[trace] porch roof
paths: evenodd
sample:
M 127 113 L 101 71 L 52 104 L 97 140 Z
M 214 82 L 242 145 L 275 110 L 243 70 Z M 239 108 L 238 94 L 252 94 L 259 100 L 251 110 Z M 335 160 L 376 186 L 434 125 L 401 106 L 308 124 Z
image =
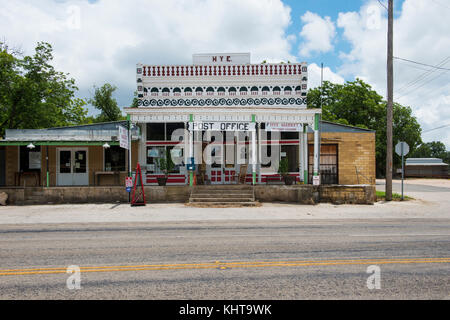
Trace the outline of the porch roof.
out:
M 126 122 L 110 122 L 108 123 L 104 123 L 66 127 L 43 129 L 5 129 L 5 139 L 0 141 L 0 145 L 21 145 L 32 142 L 37 145 L 101 145 L 107 142 L 111 145 L 115 145 L 118 144 L 118 127 L 122 124 L 126 124 Z M 140 133 L 138 127 L 134 127 L 131 131 L 132 140 L 139 140 Z

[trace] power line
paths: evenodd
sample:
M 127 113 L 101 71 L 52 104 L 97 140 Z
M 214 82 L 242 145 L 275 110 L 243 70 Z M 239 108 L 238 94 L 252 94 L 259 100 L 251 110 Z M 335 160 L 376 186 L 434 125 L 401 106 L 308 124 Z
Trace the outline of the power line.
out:
M 448 68 L 444 68 L 437 66 L 430 65 L 414 61 L 410 60 L 397 57 L 394 57 L 394 59 L 396 59 L 406 61 L 408 62 L 417 64 L 433 68 L 443 70 L 450 71 L 450 69 Z
M 421 82 L 425 80 L 435 72 L 439 69 L 429 69 L 429 70 L 425 72 L 420 75 L 415 79 L 406 84 L 402 87 L 400 89 L 396 90 L 398 94 L 398 92 L 406 90 L 409 88 L 419 84 Z M 438 64 L 438 66 L 442 66 L 446 64 L 450 58 L 450 56 L 448 56 Z M 443 72 L 445 71 L 440 71 Z
M 448 127 L 450 126 L 450 123 L 442 126 L 441 126 L 431 129 L 424 131 L 421 133 L 426 133 L 432 131 L 443 128 Z
M 389 9 L 379 0 L 378 1 L 378 3 L 387 10 Z
M 413 91 L 418 89 L 431 82 L 442 76 L 444 74 L 440 73 L 442 74 L 438 74 L 437 76 L 426 82 L 425 82 L 411 90 L 408 91 L 396 98 L 399 99 L 407 95 Z

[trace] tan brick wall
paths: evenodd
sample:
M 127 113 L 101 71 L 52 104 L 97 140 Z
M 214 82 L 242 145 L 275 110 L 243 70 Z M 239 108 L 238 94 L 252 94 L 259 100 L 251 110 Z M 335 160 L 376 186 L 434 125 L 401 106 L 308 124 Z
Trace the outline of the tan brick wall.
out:
M 338 144 L 338 168 L 339 184 L 375 184 L 376 174 L 375 151 L 375 132 L 342 133 L 339 132 L 335 133 L 322 133 L 321 138 L 321 144 Z M 308 142 L 313 144 L 313 134 L 308 134 Z
M 5 157 L 6 165 L 5 169 L 6 171 L 6 186 L 14 186 L 15 182 L 15 173 L 18 172 L 18 153 L 19 147 L 15 146 L 9 146 L 7 147 L 6 148 L 6 153 Z

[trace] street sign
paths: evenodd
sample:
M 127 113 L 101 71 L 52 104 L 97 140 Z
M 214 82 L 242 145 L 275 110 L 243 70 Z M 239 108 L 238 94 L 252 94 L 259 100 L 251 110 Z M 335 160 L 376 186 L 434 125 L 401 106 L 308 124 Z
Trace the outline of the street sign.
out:
M 129 143 L 128 134 L 128 130 L 125 128 L 121 126 L 119 126 L 119 137 L 120 147 L 125 149 L 129 149 Z
M 126 184 L 126 188 L 130 188 L 133 187 L 133 182 L 132 177 L 126 177 L 126 181 L 125 179 Z
M 402 173 L 401 193 L 401 199 L 404 200 L 404 156 L 408 154 L 409 152 L 409 145 L 405 142 L 399 142 L 395 147 L 395 151 L 398 155 L 402 157 L 401 161 L 402 165 L 401 173 Z
M 395 152 L 400 156 L 404 156 L 408 154 L 409 152 L 409 145 L 405 142 L 399 142 L 395 147 Z

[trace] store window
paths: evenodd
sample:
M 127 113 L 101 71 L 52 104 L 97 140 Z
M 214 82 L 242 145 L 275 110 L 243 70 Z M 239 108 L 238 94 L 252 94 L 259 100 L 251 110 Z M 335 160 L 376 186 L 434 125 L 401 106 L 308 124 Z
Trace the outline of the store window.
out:
M 105 149 L 104 164 L 105 171 L 126 171 L 126 149 L 122 148 L 119 146 L 112 146 L 109 148 Z
M 260 130 L 262 131 L 260 135 L 261 139 L 261 148 L 265 148 L 266 152 L 267 159 L 270 159 L 272 156 L 272 147 L 270 143 L 271 137 L 271 132 L 269 131 L 265 131 L 265 123 L 261 123 L 259 131 Z M 261 167 L 263 168 L 267 168 L 271 167 L 271 161 L 267 162 L 266 160 L 265 163 L 261 163 Z
M 170 157 L 170 161 L 174 162 L 173 169 L 168 173 L 177 174 L 181 173 L 185 165 L 183 159 L 184 156 L 182 148 L 176 148 L 175 146 L 161 147 L 151 146 L 153 147 L 147 147 L 147 173 L 154 174 L 162 174 L 163 170 L 159 166 L 159 160 L 161 159 Z M 183 160 L 181 162 L 177 161 L 177 158 L 181 158 Z
M 322 144 L 320 151 L 320 166 L 321 184 L 338 184 L 338 144 Z M 310 144 L 308 147 L 308 159 L 309 183 L 312 183 L 313 168 L 314 160 L 314 145 Z
M 297 145 L 282 145 L 281 148 L 281 158 L 287 158 L 288 160 L 288 171 L 291 172 L 298 172 L 299 170 L 299 146 Z
M 298 140 L 299 138 L 299 132 L 281 132 L 280 136 L 281 138 L 281 140 Z
M 41 147 L 36 145 L 34 149 L 30 149 L 25 146 L 20 146 L 20 170 L 18 171 L 25 172 L 32 172 L 37 171 L 38 173 L 41 169 Z
M 166 123 L 166 127 L 165 132 L 166 130 L 166 136 L 165 140 L 168 141 L 173 141 L 171 138 L 174 131 L 179 129 L 183 129 L 185 128 L 185 124 L 182 122 L 180 123 Z M 183 137 L 178 137 L 178 141 L 183 141 Z
M 165 139 L 165 124 L 163 123 L 147 123 L 147 140 L 150 141 L 164 141 Z

